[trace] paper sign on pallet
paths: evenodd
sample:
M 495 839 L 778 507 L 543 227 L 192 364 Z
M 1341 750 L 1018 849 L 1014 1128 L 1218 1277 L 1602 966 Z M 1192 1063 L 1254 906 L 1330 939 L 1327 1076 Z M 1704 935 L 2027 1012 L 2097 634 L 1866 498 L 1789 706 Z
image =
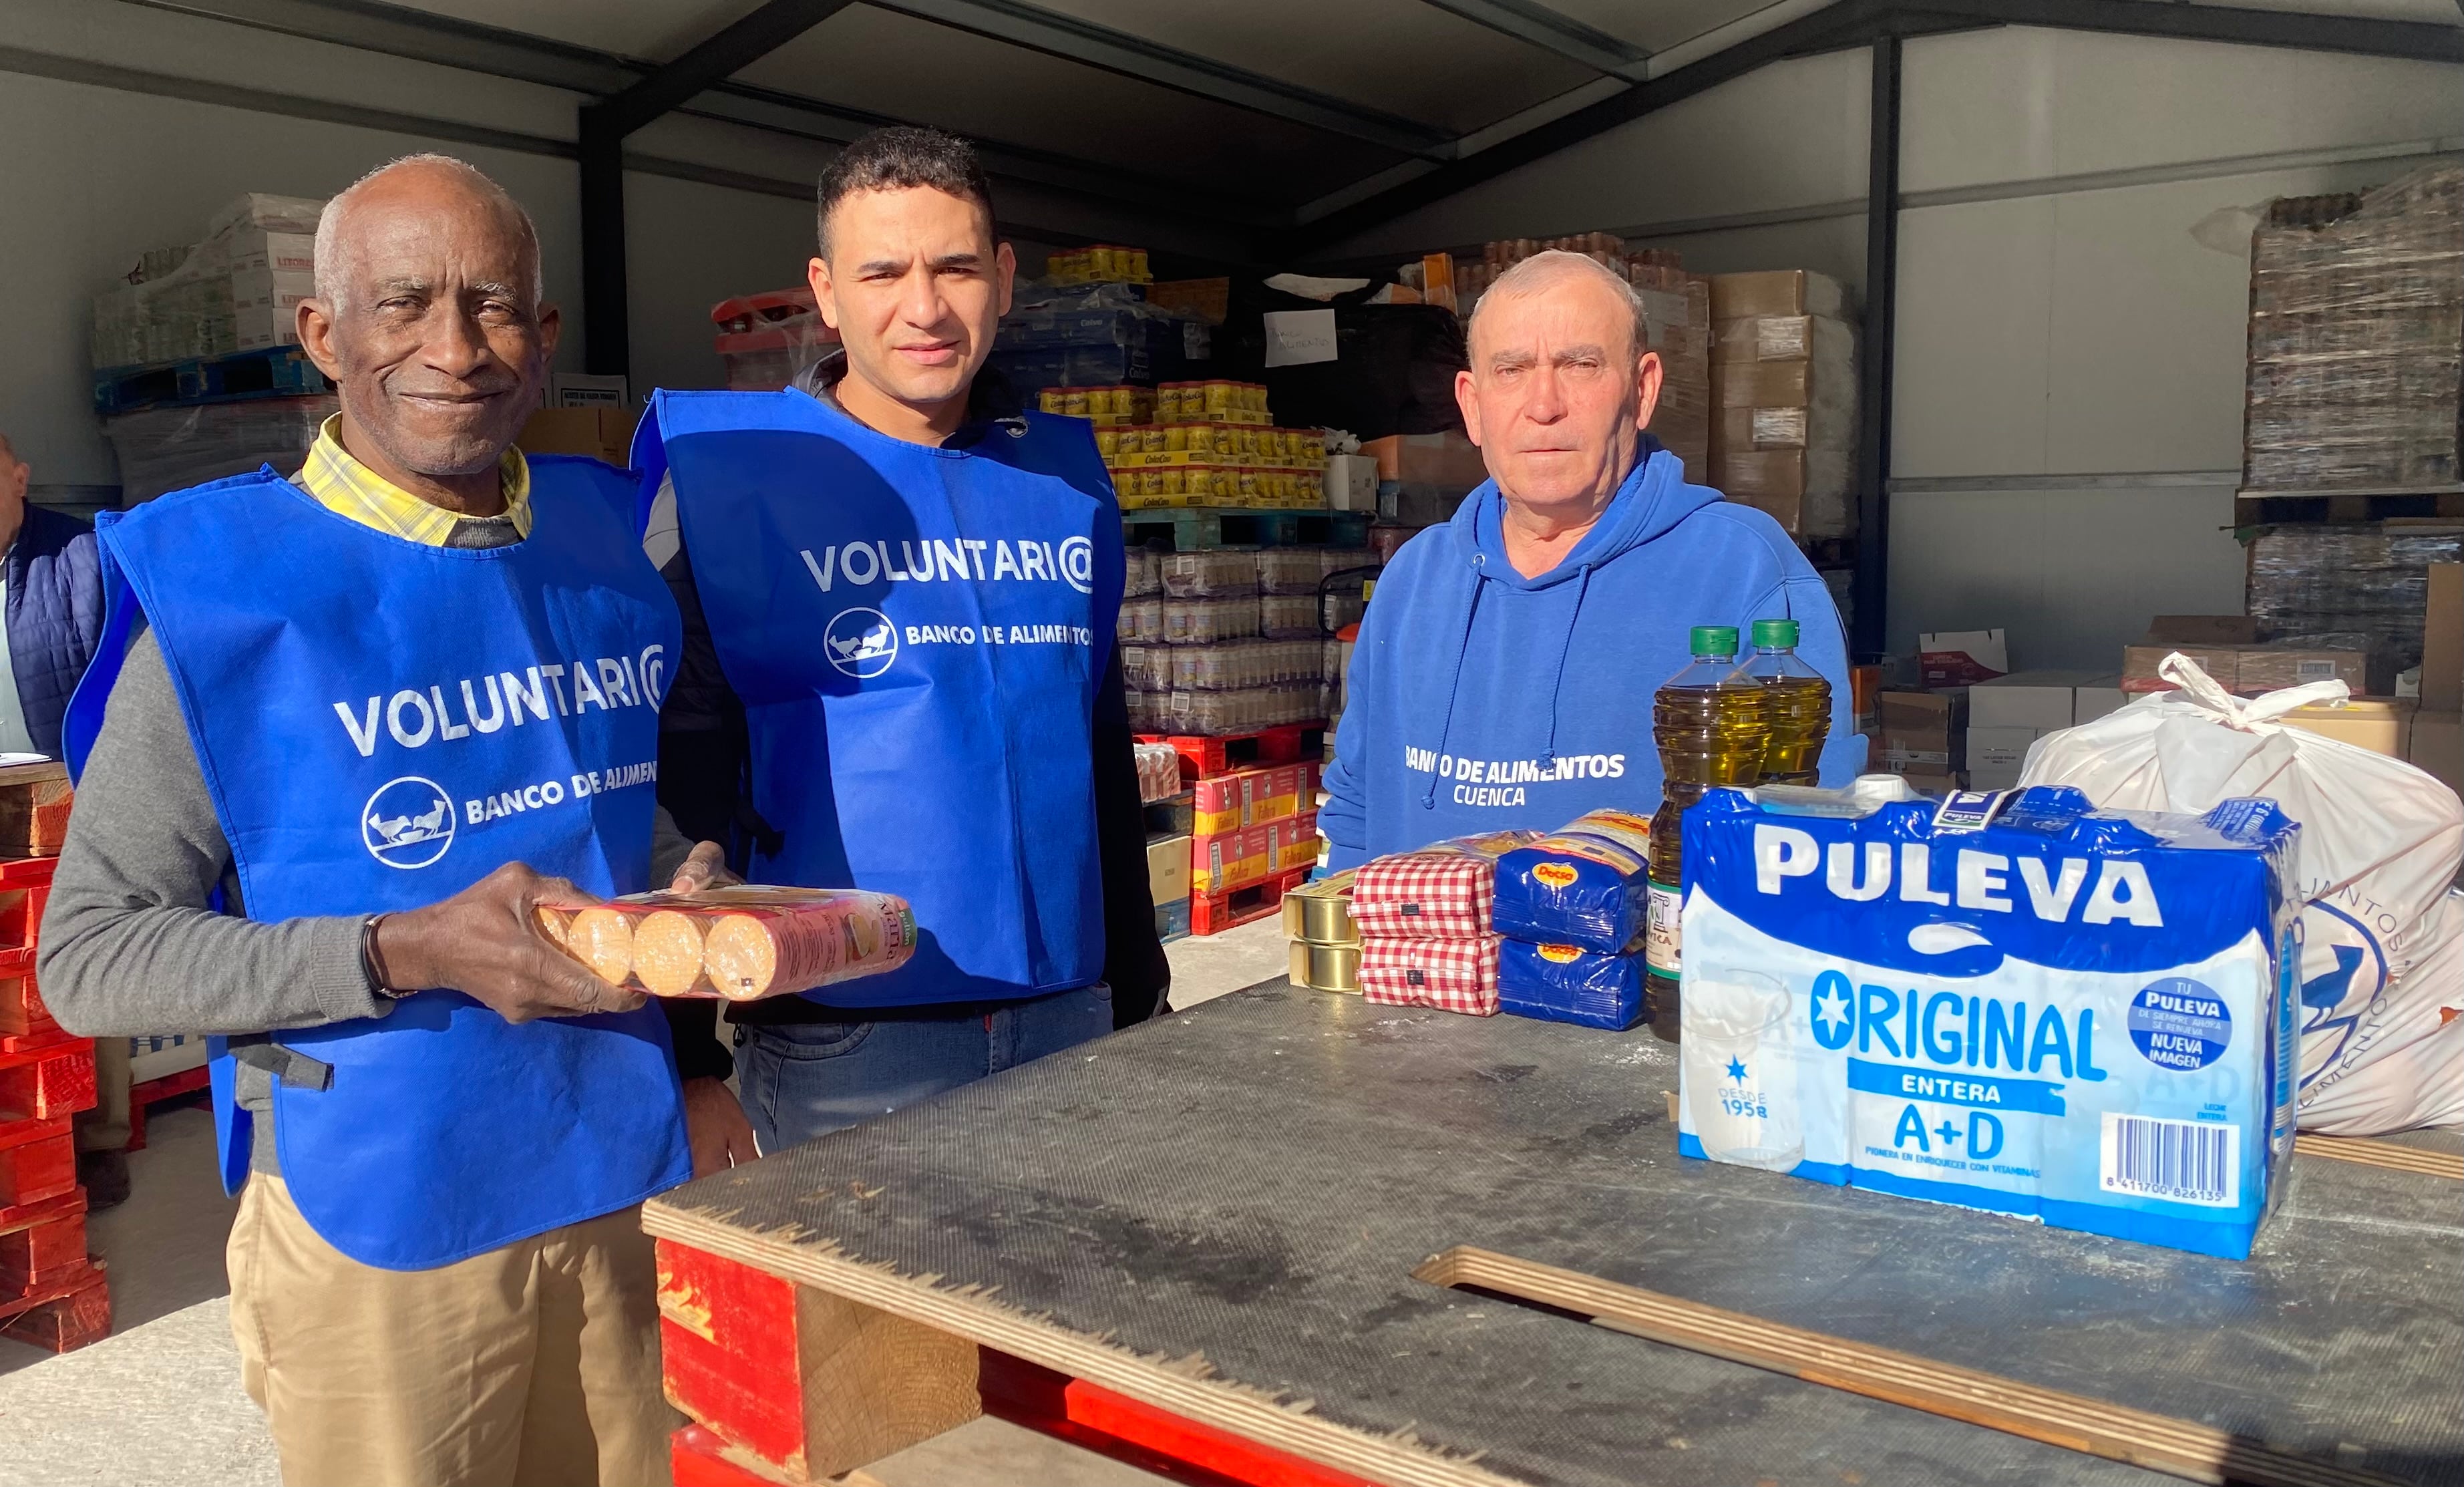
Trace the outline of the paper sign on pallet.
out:
M 1871 779 L 1861 797 L 1837 791 L 1843 813 L 1802 814 L 1721 788 L 1685 814 L 1680 1153 L 2039 1220 L 2050 1225 L 2241 1259 L 2275 1200 L 2293 1134 L 2297 1064 L 2297 828 L 2271 801 L 2229 800 L 2203 816 L 2097 810 L 2078 789 L 1957 793 L 1941 802 L 1892 799 L 1900 782 Z

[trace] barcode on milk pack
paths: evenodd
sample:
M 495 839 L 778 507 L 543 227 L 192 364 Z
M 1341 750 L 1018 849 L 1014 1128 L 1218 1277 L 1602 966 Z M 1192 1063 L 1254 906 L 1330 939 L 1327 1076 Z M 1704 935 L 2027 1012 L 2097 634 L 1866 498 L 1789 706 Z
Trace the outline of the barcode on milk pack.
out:
M 2102 1115 L 2101 1187 L 2107 1191 L 2212 1207 L 2238 1207 L 2238 1127 L 2231 1124 L 2138 1117 L 2107 1112 Z

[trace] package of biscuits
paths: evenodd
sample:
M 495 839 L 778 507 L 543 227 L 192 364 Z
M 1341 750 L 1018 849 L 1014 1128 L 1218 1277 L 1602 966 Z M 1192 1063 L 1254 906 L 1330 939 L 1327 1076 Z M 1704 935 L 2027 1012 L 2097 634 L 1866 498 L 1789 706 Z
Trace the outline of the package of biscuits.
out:
M 648 893 L 603 902 L 545 902 L 537 906 L 536 919 L 543 936 L 604 980 L 663 997 L 709 997 L 740 1002 L 791 994 L 895 969 L 913 957 L 917 932 L 912 909 L 903 898 L 860 890 L 739 884 L 693 894 Z

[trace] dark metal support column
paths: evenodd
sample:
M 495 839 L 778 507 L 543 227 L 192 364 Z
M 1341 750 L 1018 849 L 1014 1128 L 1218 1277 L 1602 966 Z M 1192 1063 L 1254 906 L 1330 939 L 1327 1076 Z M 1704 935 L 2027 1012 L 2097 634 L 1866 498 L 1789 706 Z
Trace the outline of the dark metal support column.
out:
M 596 375 L 629 375 L 629 328 L 625 231 L 623 143 L 627 136 L 835 14 L 851 0 L 765 0 L 764 4 L 621 92 L 579 110 L 580 190 L 587 370 Z
M 1862 354 L 1859 380 L 1860 433 L 1857 488 L 1859 515 L 1851 646 L 1856 660 L 1877 661 L 1885 650 L 1890 456 L 1900 165 L 1902 39 L 1888 32 L 1872 41 L 1870 151 Z
M 603 105 L 588 105 L 580 110 L 580 155 L 579 162 L 585 366 L 592 375 L 629 375 L 629 325 L 622 134 L 602 112 Z

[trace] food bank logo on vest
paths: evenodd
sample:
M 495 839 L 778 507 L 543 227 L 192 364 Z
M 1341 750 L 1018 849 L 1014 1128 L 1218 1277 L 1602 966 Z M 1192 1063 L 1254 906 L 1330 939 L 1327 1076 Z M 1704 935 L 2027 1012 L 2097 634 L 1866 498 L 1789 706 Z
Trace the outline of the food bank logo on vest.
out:
M 897 629 L 881 610 L 858 606 L 839 612 L 824 627 L 824 653 L 831 665 L 844 674 L 862 679 L 881 676 L 895 660 L 898 648 Z
M 522 725 L 527 721 L 579 716 L 588 708 L 659 707 L 667 668 L 663 645 L 651 645 L 635 655 L 579 657 L 567 663 L 545 663 L 422 688 L 408 687 L 358 703 L 339 699 L 331 705 L 361 758 L 372 757 L 384 737 L 409 750 Z
M 386 783 L 371 795 L 360 817 L 363 843 L 376 859 L 386 866 L 406 870 L 421 869 L 440 859 L 452 844 L 456 822 L 451 800 L 437 783 L 418 776 L 405 776 Z
M 798 551 L 817 586 L 825 594 L 841 582 L 862 587 L 880 582 L 929 582 L 961 580 L 983 582 L 1063 582 L 1081 594 L 1091 593 L 1093 557 L 1091 540 L 1083 535 L 1067 537 L 1058 544 L 1032 538 L 855 542 Z

